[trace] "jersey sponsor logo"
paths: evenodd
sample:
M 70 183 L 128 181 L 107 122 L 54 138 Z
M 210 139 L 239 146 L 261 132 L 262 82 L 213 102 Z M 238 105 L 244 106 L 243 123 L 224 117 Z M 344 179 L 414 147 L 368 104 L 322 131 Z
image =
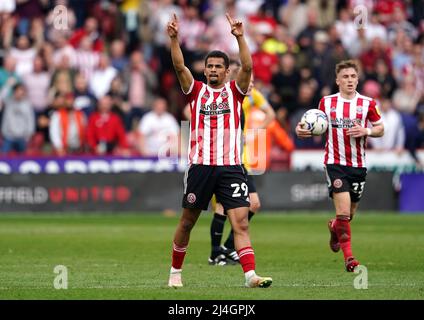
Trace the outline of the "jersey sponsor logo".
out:
M 338 189 L 342 187 L 343 183 L 341 179 L 336 179 L 335 181 L 334 179 L 333 186 Z
M 194 193 L 190 193 L 187 195 L 187 199 L 188 203 L 192 203 L 191 204 L 195 203 L 196 199 L 196 195 Z
M 200 111 L 199 112 L 204 115 L 217 115 L 231 113 L 230 107 L 227 101 L 225 101 L 218 104 L 215 101 L 208 105 L 204 104 L 203 103 L 200 107 Z
M 333 128 L 337 128 L 348 129 L 354 127 L 354 126 L 357 121 L 356 119 L 344 118 L 334 118 L 336 119 L 331 119 L 331 125 Z

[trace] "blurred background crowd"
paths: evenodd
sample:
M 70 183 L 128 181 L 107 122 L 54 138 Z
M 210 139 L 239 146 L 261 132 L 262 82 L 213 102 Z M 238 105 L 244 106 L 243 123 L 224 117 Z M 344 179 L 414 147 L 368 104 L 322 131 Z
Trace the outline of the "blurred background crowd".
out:
M 211 49 L 223 50 L 237 61 L 238 48 L 225 17 L 225 12 L 243 21 L 254 64 L 255 86 L 267 99 L 276 113 L 279 124 L 293 139 L 295 148 L 323 148 L 323 137 L 299 141 L 294 137 L 294 127 L 306 110 L 317 106 L 321 96 L 336 92 L 334 67 L 339 61 L 349 58 L 357 59 L 361 66 L 359 93 L 378 99 L 386 129 L 385 137 L 371 141 L 370 148 L 412 152 L 424 146 L 424 3 L 420 0 L 399 1 L 395 0 L 273 0 L 148 0 L 0 0 L 0 59 L 1 153 L 9 155 L 45 155 L 106 154 L 156 156 L 160 145 L 178 138 L 185 102 L 172 67 L 166 25 L 173 13 L 178 14 L 180 25 L 180 39 L 186 63 L 196 79 L 203 80 L 204 55 Z M 286 151 L 281 150 L 271 154 L 280 158 Z

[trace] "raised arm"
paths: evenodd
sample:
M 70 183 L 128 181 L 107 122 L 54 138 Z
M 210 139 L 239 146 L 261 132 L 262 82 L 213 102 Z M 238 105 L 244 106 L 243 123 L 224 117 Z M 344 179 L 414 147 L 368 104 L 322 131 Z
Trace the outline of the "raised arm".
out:
M 169 36 L 171 40 L 171 56 L 173 64 L 175 70 L 181 87 L 184 93 L 188 93 L 189 90 L 194 80 L 192 75 L 189 69 L 185 66 L 184 62 L 184 58 L 181 50 L 178 38 L 178 20 L 176 14 L 173 14 L 173 19 L 168 23 L 167 30 Z
M 231 27 L 231 33 L 235 36 L 238 43 L 241 66 L 236 78 L 236 83 L 243 92 L 246 93 L 248 89 L 250 81 L 252 70 L 253 65 L 251 55 L 246 41 L 244 37 L 244 32 L 242 22 L 239 20 L 233 20 L 227 12 L 226 16 L 229 23 Z

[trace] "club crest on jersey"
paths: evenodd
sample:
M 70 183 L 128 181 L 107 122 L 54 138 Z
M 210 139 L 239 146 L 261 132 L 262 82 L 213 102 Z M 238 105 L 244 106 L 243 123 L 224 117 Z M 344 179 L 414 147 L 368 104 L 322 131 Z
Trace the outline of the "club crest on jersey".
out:
M 358 106 L 356 110 L 358 114 L 362 114 L 363 112 L 363 108 L 360 106 Z
M 193 193 L 189 193 L 187 196 L 187 201 L 191 204 L 195 203 L 196 199 L 196 195 Z
M 228 92 L 226 91 L 222 91 L 220 95 L 222 99 L 223 98 L 224 99 L 228 97 Z
M 341 179 L 336 179 L 335 181 L 334 179 L 333 185 L 336 189 L 337 187 L 337 189 L 342 187 L 343 183 Z

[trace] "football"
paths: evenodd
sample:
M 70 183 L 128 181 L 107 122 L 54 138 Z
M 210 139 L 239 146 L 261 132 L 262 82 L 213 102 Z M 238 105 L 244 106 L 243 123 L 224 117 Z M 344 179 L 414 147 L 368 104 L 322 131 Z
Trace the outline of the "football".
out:
M 309 110 L 305 112 L 300 121 L 303 129 L 311 130 L 312 134 L 313 135 L 317 136 L 321 135 L 327 131 L 328 127 L 328 120 L 326 114 L 322 111 L 318 109 L 309 109 Z

